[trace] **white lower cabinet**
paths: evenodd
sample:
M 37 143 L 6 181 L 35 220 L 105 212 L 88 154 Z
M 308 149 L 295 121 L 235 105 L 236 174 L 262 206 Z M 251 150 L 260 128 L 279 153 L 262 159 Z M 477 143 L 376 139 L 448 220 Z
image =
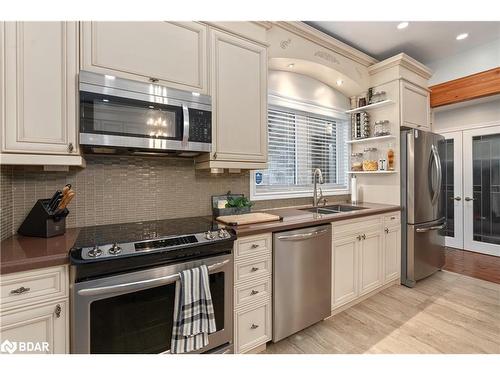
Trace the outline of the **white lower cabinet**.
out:
M 359 295 L 361 296 L 373 290 L 382 285 L 382 234 L 379 227 L 377 228 L 371 228 L 361 234 L 361 239 L 359 247 Z
M 332 279 L 333 283 L 332 288 L 332 309 L 351 301 L 357 297 L 358 293 L 358 240 L 355 235 L 351 235 L 333 240 L 332 255 Z
M 234 268 L 235 272 L 234 303 L 234 353 L 246 353 L 259 347 L 271 340 L 272 336 L 272 233 L 243 237 L 235 241 L 234 248 Z
M 384 230 L 383 242 L 384 256 L 384 264 L 383 283 L 397 279 L 400 275 L 401 265 L 401 230 L 400 226 L 394 226 L 390 227 L 385 227 Z
M 332 240 L 332 311 L 357 300 L 380 287 L 396 280 L 400 277 L 400 261 L 401 237 L 399 213 L 388 215 L 381 215 L 333 223 Z
M 63 266 L 3 275 L 0 282 L 2 293 L 2 300 L 0 306 L 0 341 L 2 345 L 2 353 L 21 353 L 26 354 L 49 353 L 65 354 L 69 352 L 69 321 L 68 276 L 67 267 Z
M 64 354 L 69 352 L 69 343 L 68 326 L 69 322 L 68 311 L 68 301 L 65 299 L 41 305 L 37 305 L 14 311 L 1 315 L 1 326 L 0 330 L 1 342 L 5 344 L 5 340 L 9 340 L 13 353 L 20 354 Z

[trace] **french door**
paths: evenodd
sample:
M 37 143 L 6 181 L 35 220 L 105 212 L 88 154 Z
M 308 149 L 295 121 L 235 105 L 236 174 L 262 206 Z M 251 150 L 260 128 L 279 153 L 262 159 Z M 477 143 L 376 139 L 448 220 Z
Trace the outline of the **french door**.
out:
M 500 126 L 485 127 L 463 132 L 463 183 L 464 197 L 463 201 L 464 219 L 464 249 L 492 255 L 500 256 Z
M 442 134 L 445 137 L 445 141 L 439 144 L 439 152 L 442 163 L 442 180 L 441 191 L 442 203 L 444 206 L 447 225 L 442 234 L 445 235 L 445 242 L 446 246 L 457 248 L 463 248 L 464 244 L 463 229 L 463 195 L 462 188 L 463 184 L 462 173 L 462 131 Z
M 470 130 L 444 133 L 445 141 L 440 145 L 439 152 L 441 157 L 443 174 L 442 195 L 446 213 L 447 225 L 442 234 L 445 235 L 446 246 L 493 255 L 500 256 L 500 125 Z

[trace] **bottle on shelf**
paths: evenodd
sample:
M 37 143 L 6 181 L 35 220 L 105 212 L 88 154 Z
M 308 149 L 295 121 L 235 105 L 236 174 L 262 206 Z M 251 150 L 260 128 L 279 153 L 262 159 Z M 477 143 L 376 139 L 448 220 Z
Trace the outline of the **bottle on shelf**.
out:
M 396 170 L 395 169 L 395 156 L 394 152 L 393 145 L 391 142 L 388 146 L 387 155 L 387 170 L 392 171 Z

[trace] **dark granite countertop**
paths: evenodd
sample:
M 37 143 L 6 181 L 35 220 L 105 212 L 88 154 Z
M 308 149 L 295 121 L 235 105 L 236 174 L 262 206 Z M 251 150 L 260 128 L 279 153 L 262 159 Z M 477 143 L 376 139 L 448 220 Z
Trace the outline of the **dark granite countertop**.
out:
M 63 235 L 50 238 L 40 238 L 15 235 L 0 242 L 0 274 L 5 274 L 60 265 L 65 265 L 69 263 L 68 252 L 75 244 L 80 233 L 85 228 L 71 228 Z M 399 211 L 401 206 L 369 203 L 364 202 L 357 205 L 366 209 L 332 215 L 322 215 L 299 210 L 308 206 L 276 209 L 264 211 L 283 217 L 282 221 L 237 226 L 233 227 L 239 237 L 255 234 L 287 230 L 361 217 L 389 212 Z M 189 218 L 165 220 L 174 224 L 178 221 L 189 220 Z M 206 217 L 207 222 L 211 222 L 211 217 Z

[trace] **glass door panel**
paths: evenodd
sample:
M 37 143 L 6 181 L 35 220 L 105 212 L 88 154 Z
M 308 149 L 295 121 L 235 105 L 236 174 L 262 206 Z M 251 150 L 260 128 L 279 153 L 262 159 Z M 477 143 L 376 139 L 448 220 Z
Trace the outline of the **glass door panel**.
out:
M 441 192 L 442 202 L 447 222 L 447 227 L 440 233 L 446 237 L 446 246 L 458 248 L 463 248 L 463 219 L 462 174 L 462 132 L 444 133 L 445 141 L 439 144 L 439 152 L 442 164 L 442 181 Z
M 465 234 L 466 238 L 465 249 L 500 256 L 500 127 L 483 128 L 464 132 L 465 176 L 464 180 L 465 200 Z

